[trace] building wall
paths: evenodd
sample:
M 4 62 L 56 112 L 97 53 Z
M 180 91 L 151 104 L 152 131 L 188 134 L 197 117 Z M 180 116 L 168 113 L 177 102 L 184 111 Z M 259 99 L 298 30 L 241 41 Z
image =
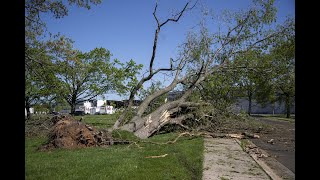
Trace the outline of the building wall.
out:
M 100 111 L 100 114 L 113 114 L 114 112 L 113 106 L 101 106 L 100 109 L 99 113 Z
M 71 113 L 71 110 L 65 109 L 64 109 L 60 111 L 60 113 L 67 114 Z
M 75 108 L 76 110 L 80 110 L 84 111 L 85 114 L 90 114 L 90 109 L 92 106 L 92 102 L 86 101 L 85 102 L 77 104 Z
M 268 104 L 265 106 L 261 106 L 263 105 L 256 103 L 258 102 L 253 101 L 252 103 L 251 112 L 253 114 L 282 114 L 286 113 L 285 105 L 286 104 L 282 103 L 281 104 L 277 102 L 273 105 L 274 104 Z M 241 99 L 236 103 L 234 104 L 233 109 L 236 113 L 239 113 L 241 110 L 246 112 L 248 111 L 249 101 L 245 99 Z M 291 108 L 291 113 L 294 114 L 295 114 L 295 106 L 294 104 Z
M 93 115 L 97 113 L 95 112 L 97 112 L 95 107 L 91 107 L 90 110 L 90 114 Z
M 97 107 L 103 106 L 106 102 L 106 100 L 97 100 Z
M 167 97 L 167 101 L 173 101 L 181 97 L 183 93 L 183 91 L 172 91 L 168 93 Z

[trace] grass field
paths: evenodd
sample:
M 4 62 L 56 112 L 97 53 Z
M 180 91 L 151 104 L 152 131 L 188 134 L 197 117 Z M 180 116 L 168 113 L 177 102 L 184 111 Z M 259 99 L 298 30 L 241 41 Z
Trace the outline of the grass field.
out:
M 189 179 L 202 179 L 203 145 L 203 139 L 199 137 L 195 138 L 187 137 L 182 137 L 174 144 L 159 145 L 148 143 L 138 143 L 140 148 L 134 144 L 130 145 L 117 145 L 105 148 L 101 147 L 97 147 L 69 150 L 59 149 L 47 152 L 42 152 L 35 150 L 47 140 L 43 137 L 30 137 L 25 139 L 25 175 L 26 179 L 110 179 Z M 114 119 L 113 115 L 90 115 L 84 117 L 84 122 L 100 128 L 108 127 L 112 126 Z M 167 134 L 162 134 L 151 137 L 146 141 L 159 142 L 166 142 L 177 137 L 177 133 L 171 133 Z M 121 132 L 119 133 L 123 138 L 136 139 L 132 135 Z M 158 156 L 167 154 L 167 156 L 159 158 L 144 158 L 148 156 Z M 80 117 L 75 118 L 80 120 Z
M 112 127 L 115 121 L 117 115 L 115 114 L 106 114 L 104 115 L 87 115 L 83 116 L 82 115 L 83 119 L 82 121 L 93 126 L 97 128 L 107 128 Z M 82 117 L 80 116 L 75 116 L 75 119 L 79 120 Z

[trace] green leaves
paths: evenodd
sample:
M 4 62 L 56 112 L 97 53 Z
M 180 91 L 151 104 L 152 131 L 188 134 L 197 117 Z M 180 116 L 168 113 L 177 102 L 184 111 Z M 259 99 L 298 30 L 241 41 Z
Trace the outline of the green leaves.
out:
M 49 32 L 50 39 L 46 41 L 42 39 L 47 34 L 46 23 L 40 18 L 42 13 L 51 14 L 55 18 L 61 18 L 68 15 L 68 9 L 65 1 L 55 0 L 26 0 L 25 5 L 25 83 L 25 102 L 27 106 L 31 106 L 49 97 L 54 99 L 58 95 L 66 99 L 69 97 L 71 91 L 78 91 L 79 89 L 74 88 L 82 83 L 81 76 L 78 77 L 74 70 L 72 71 L 75 66 L 77 70 L 85 67 L 84 63 L 78 59 L 84 59 L 80 52 L 72 48 L 73 41 L 70 39 L 58 34 L 52 37 Z M 88 1 L 80 0 L 68 0 L 69 5 L 75 5 L 89 9 L 91 4 L 97 4 L 101 3 L 101 0 L 92 0 Z M 95 72 L 94 68 L 88 68 L 91 72 Z
M 147 88 L 149 89 L 144 89 L 142 88 L 141 87 L 139 96 L 141 100 L 143 100 L 154 93 L 162 89 L 163 88 L 163 84 L 159 81 L 155 81 L 151 83 L 150 87 Z M 157 97 L 153 100 L 150 103 L 147 110 L 143 113 L 148 114 L 152 112 L 163 104 L 165 103 L 165 99 L 167 98 L 167 93 L 166 93 L 162 95 Z
M 286 34 L 277 40 L 277 41 L 272 48 L 270 52 L 273 58 L 272 62 L 274 67 L 274 71 L 276 75 L 273 80 L 273 83 L 275 88 L 281 97 L 282 96 L 287 96 L 291 98 L 295 97 L 295 41 L 294 26 L 294 22 L 289 22 L 293 20 L 290 20 L 286 22 L 290 24 L 294 28 L 292 28 L 286 32 Z
M 115 91 L 121 94 L 127 93 L 136 82 L 136 75 L 143 65 L 137 65 L 133 60 L 123 63 L 116 59 L 112 62 L 110 59 L 112 55 L 109 50 L 101 47 L 84 53 L 78 50 L 73 49 L 72 42 L 71 40 L 63 37 L 48 42 L 50 47 L 50 53 L 52 56 L 52 62 L 54 66 L 52 69 L 57 81 L 57 86 L 52 90 L 62 97 L 65 97 L 69 104 L 73 104 L 81 99 L 90 99 L 99 95 L 102 95 L 111 91 Z M 75 98 L 68 98 L 73 97 Z

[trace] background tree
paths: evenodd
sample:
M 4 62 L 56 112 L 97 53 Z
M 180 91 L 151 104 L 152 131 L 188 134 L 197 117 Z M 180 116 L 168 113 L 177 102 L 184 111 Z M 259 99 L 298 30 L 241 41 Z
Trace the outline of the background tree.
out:
M 222 70 L 221 72 L 208 76 L 204 81 L 200 83 L 197 90 L 200 94 L 201 95 L 201 99 L 206 101 L 213 105 L 216 108 L 220 110 L 225 110 L 228 108 L 240 97 L 239 92 L 239 84 L 237 83 L 239 79 L 238 73 L 237 71 L 227 70 Z
M 285 107 L 285 112 L 288 119 L 290 116 L 290 110 L 294 102 L 295 94 L 295 32 L 295 26 L 294 19 L 288 18 L 285 23 L 284 23 L 286 27 L 285 32 L 281 37 L 279 37 L 272 42 L 270 50 L 264 54 L 260 61 L 259 59 L 260 64 L 257 69 L 255 69 L 256 76 L 258 81 L 254 98 L 257 102 L 263 105 L 272 104 L 275 109 L 275 102 L 284 103 Z
M 237 74 L 238 78 L 239 78 L 237 83 L 239 87 L 240 94 L 248 100 L 248 107 L 247 114 L 251 115 L 252 108 L 252 104 L 253 100 L 262 99 L 257 96 L 264 96 L 264 92 L 268 91 L 267 81 L 272 77 L 271 75 L 270 62 L 267 58 L 267 54 L 261 51 L 249 51 L 242 54 L 236 58 L 234 63 L 238 66 L 243 68 L 238 69 Z
M 137 71 L 141 69 L 142 65 L 136 65 L 134 61 L 132 60 L 124 64 L 118 60 L 110 61 L 111 53 L 104 48 L 96 48 L 86 53 L 81 52 L 73 49 L 72 44 L 73 43 L 69 38 L 60 37 L 60 39 L 56 39 L 51 43 L 52 47 L 51 56 L 52 56 L 53 70 L 54 75 L 56 78 L 56 85 L 53 91 L 68 102 L 71 108 L 71 113 L 74 114 L 76 104 L 85 101 L 87 101 L 111 91 L 115 91 L 119 93 L 126 93 L 130 87 L 131 82 L 135 84 Z
M 273 58 L 272 64 L 274 68 L 274 77 L 273 81 L 274 92 L 276 95 L 279 102 L 284 102 L 286 111 L 286 117 L 289 118 L 290 116 L 290 110 L 292 105 L 295 101 L 295 24 L 293 19 L 289 19 L 285 22 L 289 27 L 286 34 L 278 38 L 270 52 Z
M 47 44 L 43 39 L 46 34 L 46 25 L 44 21 L 42 21 L 41 16 L 43 13 L 52 14 L 54 18 L 61 18 L 68 15 L 68 9 L 65 3 L 67 2 L 71 5 L 75 5 L 89 9 L 90 9 L 90 4 L 99 4 L 102 0 L 94 0 L 86 1 L 82 0 L 78 1 L 71 0 L 63 2 L 64 1 L 52 0 L 45 1 L 43 0 L 26 0 L 25 3 L 25 104 L 27 112 L 27 119 L 29 119 L 31 114 L 30 113 L 29 108 L 34 105 L 40 102 L 40 99 L 44 100 L 48 96 L 54 96 L 53 92 L 49 92 L 54 84 L 52 74 L 48 74 L 51 68 L 51 64 L 49 56 L 47 54 L 48 48 Z
M 25 59 L 30 62 L 25 64 L 25 105 L 27 113 L 27 119 L 30 119 L 31 115 L 29 109 L 36 104 L 41 103 L 46 99 L 54 98 L 54 95 L 51 90 L 55 85 L 54 78 L 53 74 L 48 73 L 51 71 L 52 64 L 50 58 L 47 53 L 47 47 L 46 43 L 41 42 L 37 42 L 27 48 L 25 54 L 26 54 Z

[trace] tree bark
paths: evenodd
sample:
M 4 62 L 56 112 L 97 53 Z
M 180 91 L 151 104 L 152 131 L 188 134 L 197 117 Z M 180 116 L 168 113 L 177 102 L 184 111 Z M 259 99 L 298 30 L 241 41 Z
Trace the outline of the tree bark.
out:
M 142 117 L 136 116 L 127 124 L 121 127 L 120 129 L 132 132 L 138 137 L 142 139 L 148 138 L 150 136 L 157 131 L 162 127 L 165 125 L 170 124 L 177 124 L 182 125 L 182 122 L 188 118 L 192 117 L 194 115 L 190 114 L 186 114 L 177 117 L 173 116 L 174 113 L 180 110 L 181 107 L 193 107 L 201 105 L 200 103 L 185 102 L 183 101 L 185 100 L 180 98 L 179 100 L 171 102 L 164 104 L 154 111 L 146 116 Z
M 29 103 L 26 103 L 27 119 L 30 119 L 31 118 L 30 107 Z
M 71 114 L 73 114 L 74 116 L 75 112 L 75 107 L 76 107 L 75 103 L 71 103 L 70 105 L 71 109 Z
M 275 103 L 274 102 L 272 107 L 273 109 L 273 116 L 275 113 Z
M 248 115 L 251 115 L 252 107 L 252 95 L 253 94 L 249 93 L 248 100 L 249 101 L 248 108 Z
M 290 118 L 290 98 L 287 94 L 286 96 L 286 103 L 285 101 L 286 107 L 286 118 Z
M 76 94 L 72 94 L 71 101 L 68 102 L 71 108 L 71 114 L 74 115 L 75 113 L 76 104 L 77 96 Z
M 25 106 L 27 113 L 27 119 L 30 119 L 31 117 L 30 109 L 30 105 L 29 98 L 27 97 L 25 97 Z

